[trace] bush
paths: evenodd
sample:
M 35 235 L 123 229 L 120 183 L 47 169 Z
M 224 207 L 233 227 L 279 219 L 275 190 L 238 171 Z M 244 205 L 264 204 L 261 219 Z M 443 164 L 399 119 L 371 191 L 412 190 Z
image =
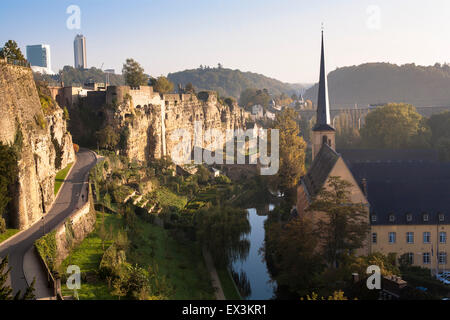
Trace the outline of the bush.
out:
M 73 146 L 75 154 L 76 153 L 78 153 L 80 148 L 79 145 L 74 143 Z

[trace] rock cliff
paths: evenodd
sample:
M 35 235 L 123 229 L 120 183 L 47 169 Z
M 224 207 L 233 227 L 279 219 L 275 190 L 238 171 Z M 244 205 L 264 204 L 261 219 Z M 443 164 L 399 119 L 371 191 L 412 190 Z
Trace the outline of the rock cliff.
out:
M 15 185 L 11 187 L 12 200 L 8 216 L 6 218 L 11 227 L 25 229 L 38 220 L 49 210 L 54 200 L 54 186 L 56 172 L 65 167 L 70 163 L 75 161 L 75 155 L 73 150 L 72 137 L 68 132 L 63 110 L 57 106 L 51 110 L 48 110 L 44 113 L 33 77 L 31 69 L 18 66 L 10 65 L 1 60 L 0 65 L 0 141 L 8 145 L 20 144 L 19 152 L 18 175 Z

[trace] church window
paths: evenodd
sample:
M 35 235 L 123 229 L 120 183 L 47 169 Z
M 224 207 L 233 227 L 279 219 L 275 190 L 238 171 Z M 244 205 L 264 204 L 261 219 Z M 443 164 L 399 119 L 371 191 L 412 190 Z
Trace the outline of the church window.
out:
M 322 143 L 324 144 L 328 144 L 328 139 L 326 135 L 325 134 L 322 138 Z

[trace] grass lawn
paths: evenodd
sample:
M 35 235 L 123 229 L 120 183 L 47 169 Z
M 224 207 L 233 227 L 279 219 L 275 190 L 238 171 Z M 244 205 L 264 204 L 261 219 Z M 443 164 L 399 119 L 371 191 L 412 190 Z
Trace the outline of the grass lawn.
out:
M 20 231 L 17 229 L 7 229 L 5 233 L 0 234 L 0 243 L 1 243 L 14 235 Z
M 220 279 L 223 291 L 224 291 L 225 297 L 228 300 L 241 300 L 241 298 L 238 292 L 237 291 L 233 281 L 229 273 L 226 268 L 220 268 L 216 270 Z
M 72 163 L 68 165 L 68 166 L 57 173 L 55 178 L 54 193 L 56 195 L 64 182 L 65 179 L 70 169 L 73 165 L 73 163 Z
M 185 206 L 187 202 L 187 198 L 183 196 L 180 196 L 174 193 L 168 189 L 164 187 L 160 187 L 162 188 L 158 188 L 155 192 L 157 201 L 160 205 L 161 207 L 170 206 L 178 207 L 179 209 L 183 209 Z
M 96 230 L 86 237 L 82 243 L 76 248 L 72 252 L 62 263 L 60 269 L 60 274 L 64 275 L 68 265 L 77 265 L 80 267 L 82 274 L 96 274 L 97 271 L 104 252 L 112 243 L 112 241 L 106 241 L 104 246 L 105 250 L 102 247 L 102 242 L 98 234 L 98 230 L 102 220 L 101 213 L 97 213 L 97 226 Z M 96 280 L 88 283 L 82 281 L 81 288 L 78 292 L 80 300 L 117 300 L 117 298 L 111 295 L 106 282 L 100 279 L 93 278 Z M 106 231 L 109 230 L 111 224 L 115 232 L 122 227 L 121 217 L 117 215 L 104 213 Z M 62 283 L 62 289 L 63 295 L 73 295 L 73 291 L 67 289 L 64 280 Z
M 140 245 L 127 257 L 132 263 L 136 263 L 142 266 L 156 265 L 161 276 L 165 276 L 172 290 L 169 299 L 174 300 L 215 300 L 214 293 L 211 283 L 210 277 L 205 265 L 201 251 L 197 244 L 192 242 L 186 241 L 181 243 L 173 239 L 165 229 L 154 225 L 143 222 L 139 224 L 142 226 L 142 238 L 144 242 Z

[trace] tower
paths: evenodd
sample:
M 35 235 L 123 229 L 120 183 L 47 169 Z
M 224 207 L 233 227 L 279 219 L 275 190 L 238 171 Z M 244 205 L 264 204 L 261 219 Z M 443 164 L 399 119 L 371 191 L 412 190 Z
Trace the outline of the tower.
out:
M 313 129 L 312 142 L 312 156 L 313 160 L 324 144 L 328 145 L 333 149 L 335 149 L 335 129 L 331 126 L 328 91 L 327 77 L 325 65 L 324 40 L 323 31 L 322 31 L 321 55 L 320 70 L 320 76 L 318 89 L 317 118 L 316 124 Z
M 78 35 L 75 37 L 74 44 L 74 52 L 75 68 L 80 69 L 87 69 L 86 48 L 86 38 L 82 35 Z

